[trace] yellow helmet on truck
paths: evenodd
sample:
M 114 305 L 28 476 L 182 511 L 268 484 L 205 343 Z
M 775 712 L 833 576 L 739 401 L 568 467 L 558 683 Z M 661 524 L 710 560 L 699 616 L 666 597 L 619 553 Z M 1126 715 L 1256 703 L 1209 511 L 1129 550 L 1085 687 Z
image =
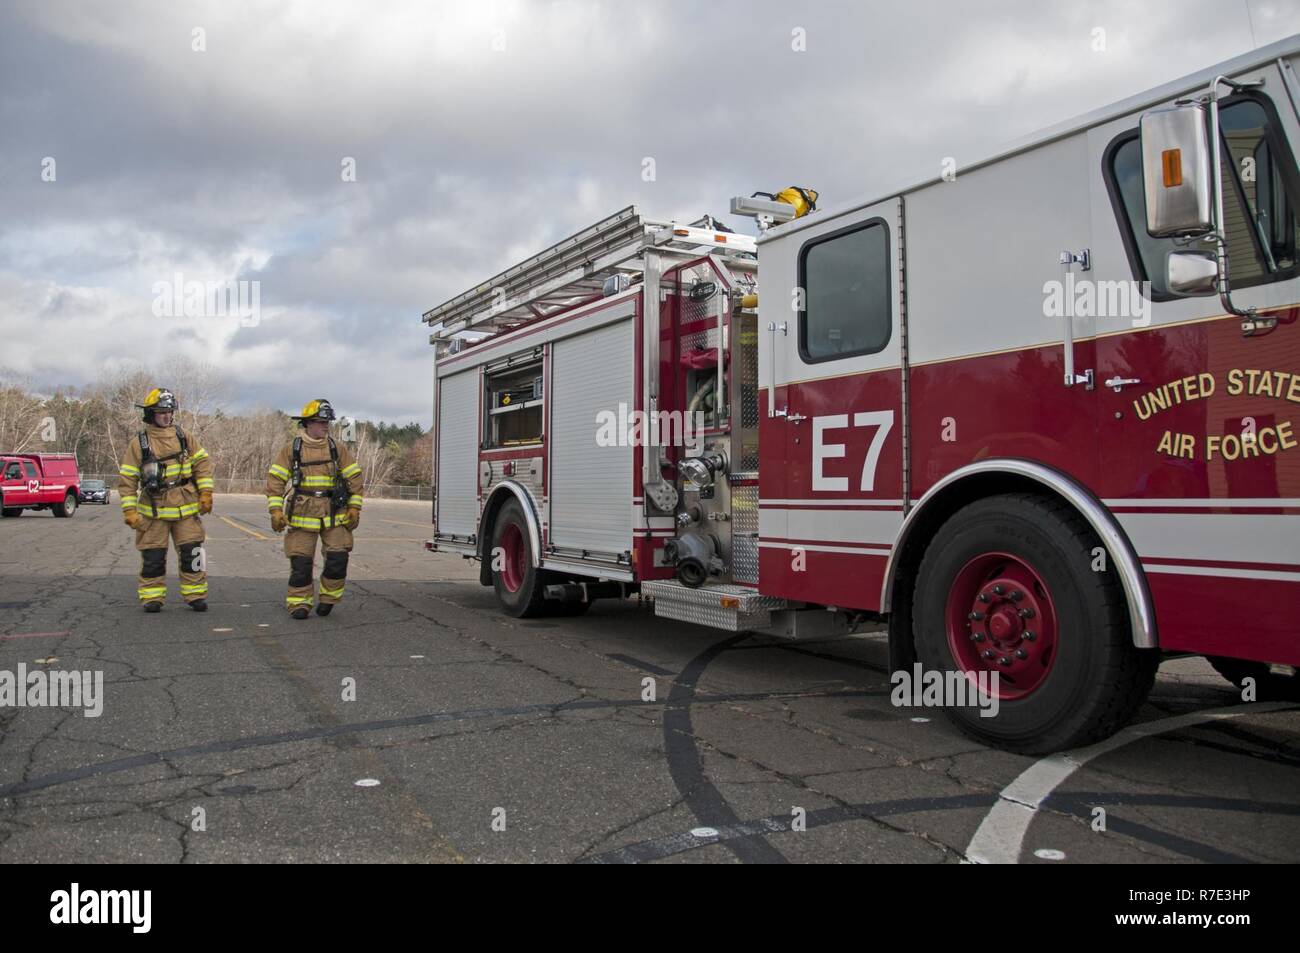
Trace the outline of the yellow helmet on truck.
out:
M 819 193 L 815 190 L 805 188 L 797 186 L 791 186 L 776 193 L 758 192 L 753 193 L 754 197 L 766 198 L 793 206 L 795 210 L 794 218 L 801 217 L 816 209 L 816 203 Z

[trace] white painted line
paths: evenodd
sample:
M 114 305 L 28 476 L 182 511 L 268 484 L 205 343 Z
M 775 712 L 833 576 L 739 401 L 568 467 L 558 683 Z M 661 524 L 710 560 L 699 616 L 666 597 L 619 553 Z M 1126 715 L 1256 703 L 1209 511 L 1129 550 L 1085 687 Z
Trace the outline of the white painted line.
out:
M 1056 861 L 1064 860 L 1067 856 L 1063 851 L 1047 848 L 1042 848 L 1034 851 L 1035 856 L 1041 859 Z
M 380 785 L 381 782 L 377 779 L 369 778 L 363 778 L 354 782 L 355 786 L 364 787 L 371 787 Z
M 1233 719 L 1247 715 L 1296 708 L 1292 701 L 1232 706 L 1163 719 L 1132 726 L 1097 744 L 1045 757 L 1034 763 L 1001 791 L 999 797 L 974 834 L 965 852 L 967 858 L 973 863 L 1015 864 L 1019 862 L 1025 835 L 1040 806 L 1060 784 L 1078 769 L 1097 757 L 1144 738 L 1210 721 Z
M 697 827 L 690 831 L 691 836 L 701 839 L 717 838 L 720 835 L 716 828 L 708 827 Z

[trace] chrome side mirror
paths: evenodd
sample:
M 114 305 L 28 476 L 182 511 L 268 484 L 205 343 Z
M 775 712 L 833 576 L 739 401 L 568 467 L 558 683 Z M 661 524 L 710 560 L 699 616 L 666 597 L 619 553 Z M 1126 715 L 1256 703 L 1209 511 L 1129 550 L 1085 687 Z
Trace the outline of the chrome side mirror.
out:
M 1201 102 L 1154 110 L 1142 115 L 1140 129 L 1147 230 L 1154 237 L 1193 236 L 1206 234 L 1216 229 L 1213 214 L 1213 170 L 1208 132 L 1207 107 Z
M 1166 285 L 1171 294 L 1182 296 L 1201 296 L 1215 294 L 1218 289 L 1219 268 L 1216 258 L 1198 252 L 1170 251 L 1166 259 Z

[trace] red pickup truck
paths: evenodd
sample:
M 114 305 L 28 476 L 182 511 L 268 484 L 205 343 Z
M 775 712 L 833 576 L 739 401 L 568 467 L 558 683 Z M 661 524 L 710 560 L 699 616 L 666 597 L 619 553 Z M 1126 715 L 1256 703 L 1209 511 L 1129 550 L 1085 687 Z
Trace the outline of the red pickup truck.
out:
M 21 515 L 24 509 L 52 509 L 56 517 L 69 517 L 77 510 L 81 480 L 75 453 L 0 453 L 0 492 L 4 496 L 0 512 L 5 517 L 16 517 Z

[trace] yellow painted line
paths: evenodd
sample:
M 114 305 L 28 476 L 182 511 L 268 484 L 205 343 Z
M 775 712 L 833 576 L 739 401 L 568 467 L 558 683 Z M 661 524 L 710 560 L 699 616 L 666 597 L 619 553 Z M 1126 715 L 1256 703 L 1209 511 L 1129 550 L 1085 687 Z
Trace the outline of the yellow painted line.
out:
M 417 523 L 406 521 L 401 521 L 385 519 L 381 519 L 380 521 L 399 525 L 414 526 L 431 530 L 432 522 L 426 523 Z
M 228 525 L 243 532 L 253 536 L 260 540 L 266 540 L 270 538 L 255 531 L 242 526 L 223 516 L 218 517 Z

